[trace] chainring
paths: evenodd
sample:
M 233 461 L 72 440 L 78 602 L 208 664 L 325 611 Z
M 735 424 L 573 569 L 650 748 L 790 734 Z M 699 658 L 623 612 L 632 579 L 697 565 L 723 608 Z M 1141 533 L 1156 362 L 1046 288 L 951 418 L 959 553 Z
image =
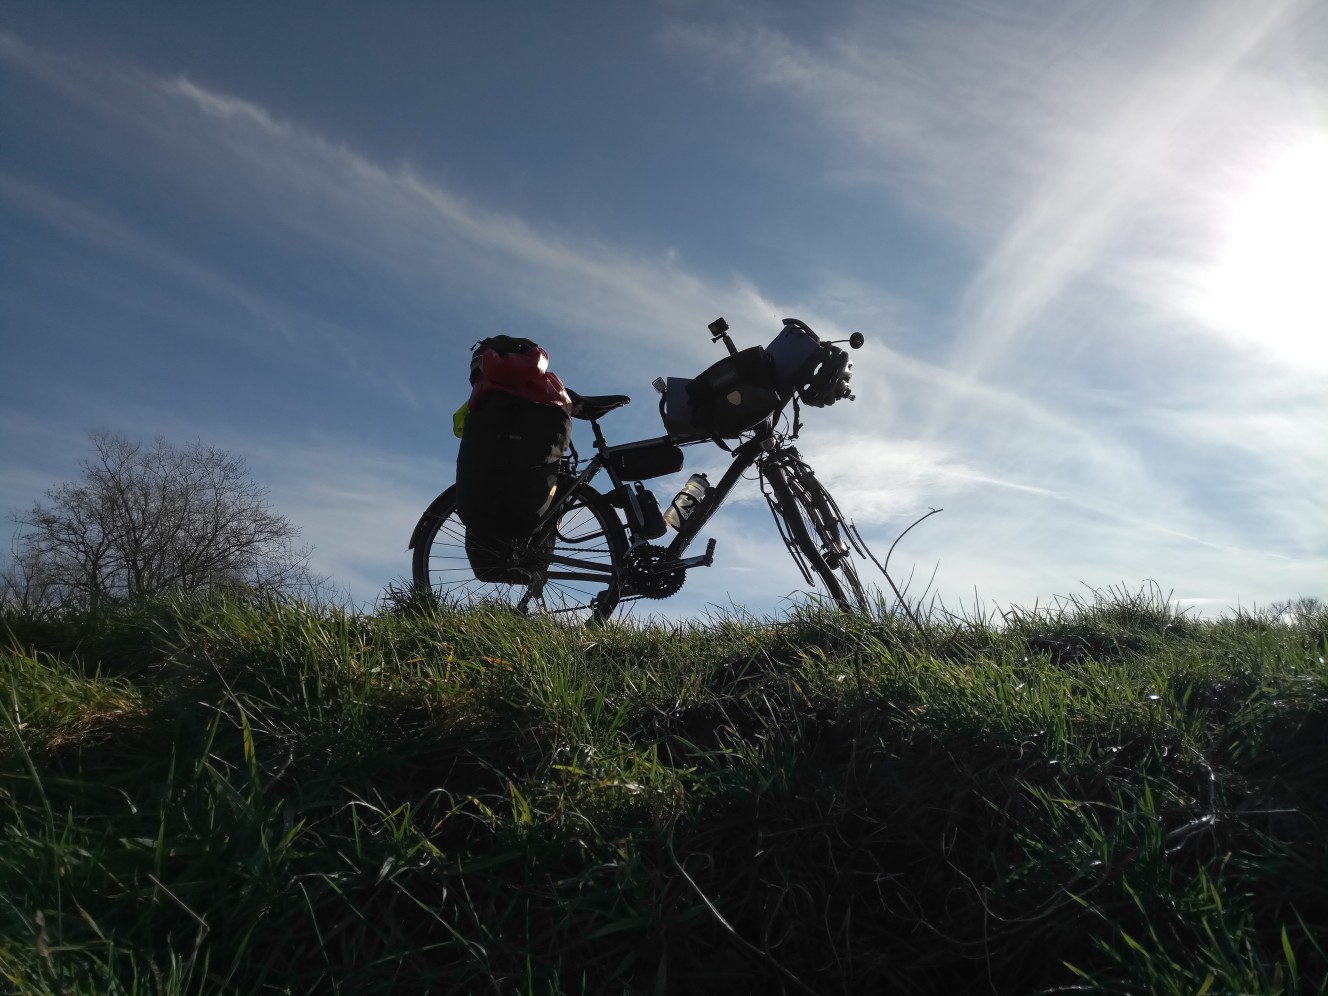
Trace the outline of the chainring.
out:
M 677 557 L 661 546 L 650 544 L 643 544 L 632 551 L 627 561 L 625 573 L 630 590 L 641 597 L 652 599 L 666 599 L 681 590 L 686 576 L 686 569 L 680 566 L 670 566 L 677 564 Z

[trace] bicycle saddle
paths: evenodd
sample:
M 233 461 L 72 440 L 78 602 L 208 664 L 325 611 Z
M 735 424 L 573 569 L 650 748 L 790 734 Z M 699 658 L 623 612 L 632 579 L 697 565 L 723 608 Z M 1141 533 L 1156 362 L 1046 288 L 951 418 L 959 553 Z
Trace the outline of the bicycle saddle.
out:
M 573 404 L 571 415 L 582 420 L 592 421 L 600 418 L 607 413 L 630 403 L 631 397 L 624 395 L 588 396 L 581 395 L 574 391 L 567 390 Z

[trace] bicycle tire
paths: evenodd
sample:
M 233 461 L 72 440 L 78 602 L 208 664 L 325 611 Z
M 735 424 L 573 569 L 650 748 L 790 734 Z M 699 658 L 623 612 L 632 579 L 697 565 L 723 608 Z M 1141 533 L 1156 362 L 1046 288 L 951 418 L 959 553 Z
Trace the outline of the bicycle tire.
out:
M 775 500 L 772 507 L 782 531 L 787 528 L 786 543 L 793 542 L 803 559 L 804 575 L 810 567 L 829 594 L 844 611 L 866 611 L 867 601 L 853 562 L 853 541 L 832 497 L 809 470 L 805 473 L 796 468 L 780 467 L 780 473 L 765 473 Z
M 418 522 L 411 541 L 413 579 L 418 588 L 431 590 L 444 605 L 459 608 L 479 606 L 511 610 L 530 615 L 549 615 L 575 622 L 601 622 L 609 618 L 619 603 L 618 576 L 627 551 L 626 533 L 614 509 L 602 495 L 584 483 L 578 488 L 548 537 L 553 545 L 533 543 L 485 545 L 458 517 L 455 484 L 438 496 Z M 520 580 L 480 580 L 470 557 L 492 551 L 494 561 L 501 555 L 517 565 L 508 570 Z

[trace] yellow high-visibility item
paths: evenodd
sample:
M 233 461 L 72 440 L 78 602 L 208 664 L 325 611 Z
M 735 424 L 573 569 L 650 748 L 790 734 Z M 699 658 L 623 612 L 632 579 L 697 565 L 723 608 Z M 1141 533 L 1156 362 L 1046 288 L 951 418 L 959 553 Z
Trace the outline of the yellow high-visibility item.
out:
M 465 420 L 469 409 L 468 400 L 454 413 L 453 420 L 453 427 L 454 435 L 458 438 L 462 437 Z

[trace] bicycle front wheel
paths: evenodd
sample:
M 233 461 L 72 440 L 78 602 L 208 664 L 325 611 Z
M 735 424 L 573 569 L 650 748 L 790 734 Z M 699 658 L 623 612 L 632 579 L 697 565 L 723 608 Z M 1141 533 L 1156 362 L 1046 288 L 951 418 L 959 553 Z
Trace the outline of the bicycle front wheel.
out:
M 531 615 L 549 615 L 575 622 L 606 621 L 620 601 L 617 575 L 627 549 L 626 533 L 613 507 L 594 489 L 584 484 L 575 491 L 550 529 L 526 541 L 491 538 L 468 528 L 458 517 L 455 485 L 441 494 L 423 515 L 411 540 L 415 586 L 432 590 L 443 603 L 452 607 L 494 607 Z
M 857 544 L 833 499 L 808 466 L 796 458 L 771 467 L 764 473 L 771 489 L 767 496 L 782 536 L 808 581 L 813 582 L 813 573 L 831 596 L 845 611 L 866 611 L 867 603 L 853 559 Z

